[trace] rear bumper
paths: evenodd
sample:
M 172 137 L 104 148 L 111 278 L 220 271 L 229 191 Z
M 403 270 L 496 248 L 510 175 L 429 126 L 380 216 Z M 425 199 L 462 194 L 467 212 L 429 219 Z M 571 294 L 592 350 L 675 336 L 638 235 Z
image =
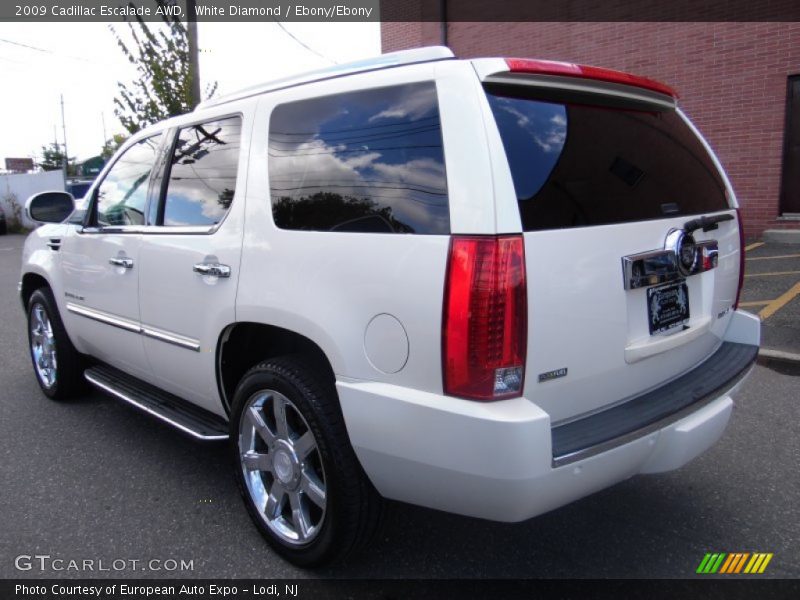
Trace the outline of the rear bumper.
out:
M 726 375 L 669 414 L 631 428 L 616 437 L 603 439 L 601 447 L 588 437 L 586 446 L 598 450 L 577 456 L 567 464 L 554 459 L 554 432 L 548 414 L 524 397 L 492 403 L 470 402 L 383 383 L 338 381 L 337 386 L 350 438 L 359 460 L 378 491 L 385 497 L 442 510 L 496 521 L 517 522 L 541 514 L 640 473 L 654 473 L 678 468 L 708 449 L 722 435 L 732 412 L 732 397 L 753 365 L 758 343 L 758 319 L 744 313 L 737 313 L 730 343 L 742 344 L 751 339 L 749 352 L 738 352 L 738 366 L 727 369 Z M 681 378 L 662 387 L 674 388 Z
M 758 356 L 758 346 L 724 341 L 720 348 L 699 366 L 676 379 L 649 392 L 624 401 L 609 409 L 552 428 L 553 466 L 562 466 L 599 453 L 654 431 L 662 429 L 713 402 L 746 376 Z

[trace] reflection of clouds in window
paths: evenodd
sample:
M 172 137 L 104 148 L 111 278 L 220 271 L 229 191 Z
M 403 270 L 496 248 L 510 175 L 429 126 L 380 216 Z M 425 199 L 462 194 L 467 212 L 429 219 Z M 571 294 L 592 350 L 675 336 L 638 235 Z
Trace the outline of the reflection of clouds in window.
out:
M 237 174 L 241 123 L 239 118 L 232 118 L 184 128 L 179 132 L 172 158 L 164 214 L 163 224 L 171 226 L 209 226 L 221 222 L 233 199 Z
M 440 128 L 434 85 L 426 83 L 378 89 L 321 98 L 279 106 L 273 114 L 270 125 L 269 168 L 275 219 L 279 227 L 305 229 L 445 233 L 449 232 L 449 216 Z
M 99 223 L 105 225 L 120 225 L 143 224 L 144 220 L 143 212 L 147 197 L 147 189 L 151 170 L 155 162 L 156 152 L 160 139 L 160 135 L 135 143 L 116 161 L 107 175 L 98 187 L 97 198 L 98 205 L 97 214 Z
M 506 97 L 489 94 L 488 99 L 497 123 L 511 168 L 512 176 L 519 199 L 529 199 L 534 197 L 546 182 L 557 163 L 566 143 L 568 124 L 566 106 L 559 104 Z
M 525 104 L 513 99 L 503 98 L 496 98 L 494 106 L 498 110 L 504 111 L 515 118 L 517 126 L 527 131 L 538 146 L 546 153 L 560 153 L 566 140 L 567 128 L 567 122 L 565 109 L 563 105 L 541 103 L 537 105 Z
M 417 120 L 430 113 L 431 109 L 436 106 L 436 91 L 434 85 L 426 85 L 428 86 L 416 87 L 409 86 L 403 92 L 400 99 L 388 108 L 368 118 L 370 123 L 383 119 L 402 119 Z

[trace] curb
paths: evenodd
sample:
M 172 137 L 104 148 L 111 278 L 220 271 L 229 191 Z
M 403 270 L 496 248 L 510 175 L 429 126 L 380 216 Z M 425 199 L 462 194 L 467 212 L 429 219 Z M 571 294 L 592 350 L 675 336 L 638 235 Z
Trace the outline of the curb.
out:
M 786 375 L 796 376 L 800 376 L 800 354 L 791 353 L 767 348 L 760 348 L 757 361 L 760 365 Z
M 800 230 L 796 229 L 777 230 L 773 229 L 774 230 L 765 230 L 762 235 L 762 241 L 775 244 L 800 244 Z
M 783 351 L 765 348 L 760 348 L 758 355 L 759 359 L 772 360 L 786 362 L 796 363 L 800 364 L 800 354 L 791 353 Z

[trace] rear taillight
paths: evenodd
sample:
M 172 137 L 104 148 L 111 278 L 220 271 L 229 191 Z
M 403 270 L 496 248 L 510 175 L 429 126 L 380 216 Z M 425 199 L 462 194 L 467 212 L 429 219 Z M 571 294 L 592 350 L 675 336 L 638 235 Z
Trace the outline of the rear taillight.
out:
M 738 232 L 739 230 L 740 253 L 739 276 L 737 293 L 735 302 L 733 306 L 734 310 L 738 309 L 742 288 L 744 283 L 745 265 L 745 237 L 742 217 L 740 209 L 736 209 Z
M 444 390 L 446 394 L 474 400 L 489 401 L 522 395 L 527 338 L 527 301 L 523 237 L 519 235 L 511 236 L 454 236 L 451 241 L 445 291 L 442 341 Z

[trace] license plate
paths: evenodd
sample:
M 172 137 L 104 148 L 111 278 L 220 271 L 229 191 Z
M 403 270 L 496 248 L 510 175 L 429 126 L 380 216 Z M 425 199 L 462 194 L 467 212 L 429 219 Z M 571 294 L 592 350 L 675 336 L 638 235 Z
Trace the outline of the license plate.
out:
M 650 288 L 647 290 L 648 316 L 649 330 L 651 335 L 667 332 L 683 325 L 690 318 L 688 288 L 685 282 Z

